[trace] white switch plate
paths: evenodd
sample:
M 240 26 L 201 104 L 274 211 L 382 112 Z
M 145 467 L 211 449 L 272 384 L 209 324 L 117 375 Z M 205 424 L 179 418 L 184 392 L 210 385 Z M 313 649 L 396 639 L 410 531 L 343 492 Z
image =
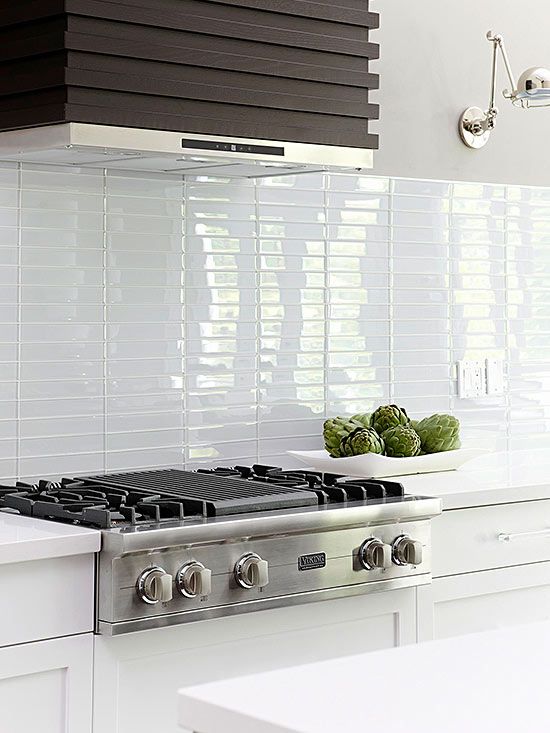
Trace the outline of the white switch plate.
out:
M 493 396 L 504 394 L 504 366 L 502 360 L 494 359 L 486 359 L 486 386 L 487 394 Z
M 486 395 L 486 365 L 485 361 L 478 361 L 460 360 L 457 365 L 458 389 L 458 397 L 461 399 L 470 399 L 480 397 Z

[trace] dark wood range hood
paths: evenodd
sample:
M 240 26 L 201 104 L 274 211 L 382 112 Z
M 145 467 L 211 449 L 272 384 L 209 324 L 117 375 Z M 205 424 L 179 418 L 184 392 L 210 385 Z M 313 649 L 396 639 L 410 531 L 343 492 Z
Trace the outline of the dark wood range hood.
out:
M 136 169 L 147 158 L 146 169 L 189 170 L 203 162 L 232 169 L 243 163 L 241 175 L 253 175 L 257 164 L 284 169 L 355 168 L 370 167 L 378 138 L 367 130 L 369 121 L 378 117 L 378 106 L 369 102 L 369 90 L 378 88 L 378 76 L 369 71 L 369 61 L 378 57 L 378 46 L 369 40 L 369 30 L 378 27 L 378 14 L 369 11 L 367 0 L 29 0 L 0 8 L 0 154 L 2 158 L 101 165 L 116 160 Z

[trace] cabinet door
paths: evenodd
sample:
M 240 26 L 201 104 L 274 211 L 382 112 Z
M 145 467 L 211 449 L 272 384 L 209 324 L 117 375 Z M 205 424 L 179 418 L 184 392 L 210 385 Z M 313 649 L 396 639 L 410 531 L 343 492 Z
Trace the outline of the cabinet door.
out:
M 19 645 L 0 649 L 0 730 L 7 733 L 91 733 L 92 697 L 93 634 L 77 636 Z
M 115 637 L 95 637 L 94 733 L 183 733 L 177 726 L 175 707 L 176 691 L 182 687 L 249 674 L 414 642 L 416 638 L 415 605 L 415 589 L 403 589 L 252 613 Z M 148 705 L 135 704 L 147 699 Z
M 480 631 L 502 628 L 524 623 L 550 620 L 550 562 L 534 564 L 434 579 L 432 585 L 418 588 L 417 597 L 418 641 L 443 638 Z

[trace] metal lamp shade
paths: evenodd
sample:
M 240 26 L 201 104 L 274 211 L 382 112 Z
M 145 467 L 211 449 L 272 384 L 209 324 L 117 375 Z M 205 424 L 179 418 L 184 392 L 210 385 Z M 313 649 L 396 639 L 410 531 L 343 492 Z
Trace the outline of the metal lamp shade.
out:
M 542 67 L 531 67 L 522 73 L 518 80 L 517 89 L 513 94 L 512 100 L 516 105 L 524 107 L 541 107 L 550 105 L 550 70 Z

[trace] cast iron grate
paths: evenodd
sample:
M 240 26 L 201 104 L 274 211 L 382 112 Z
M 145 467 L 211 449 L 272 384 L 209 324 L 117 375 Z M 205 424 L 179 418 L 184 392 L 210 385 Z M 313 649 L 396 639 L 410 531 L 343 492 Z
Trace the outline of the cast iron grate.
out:
M 197 472 L 174 469 L 160 469 L 156 470 L 124 473 L 114 473 L 87 477 L 83 479 L 101 485 L 158 492 L 164 496 L 174 496 L 183 502 L 185 514 L 201 514 L 205 516 L 219 516 L 252 512 L 318 505 L 319 499 L 304 480 L 285 479 L 269 481 L 269 476 L 259 477 L 265 480 L 244 479 L 240 473 L 228 475 L 220 472 Z

